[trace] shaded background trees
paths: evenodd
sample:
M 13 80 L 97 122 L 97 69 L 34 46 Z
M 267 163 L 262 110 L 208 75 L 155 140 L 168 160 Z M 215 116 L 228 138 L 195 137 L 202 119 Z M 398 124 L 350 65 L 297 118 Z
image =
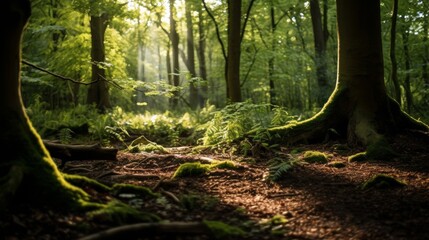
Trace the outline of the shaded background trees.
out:
M 227 102 L 229 87 L 237 94 L 234 101 L 251 101 L 255 103 L 268 103 L 282 106 L 293 112 L 315 112 L 320 108 L 335 85 L 336 67 L 336 40 L 335 2 L 331 0 L 291 1 L 286 2 L 277 0 L 263 1 L 242 0 L 240 14 L 230 15 L 240 20 L 240 48 L 228 42 L 228 1 L 158 0 L 111 1 L 95 14 L 109 16 L 109 21 L 101 21 L 105 26 L 104 48 L 106 57 L 95 60 L 91 55 L 97 48 L 91 45 L 91 14 L 83 6 L 101 4 L 95 0 L 66 1 L 62 0 L 40 0 L 33 2 L 33 15 L 24 39 L 24 58 L 43 68 L 88 84 L 83 85 L 61 80 L 27 66 L 23 70 L 23 94 L 26 105 L 41 103 L 50 109 L 65 108 L 99 101 L 89 101 L 90 92 L 100 92 L 100 83 L 109 98 L 102 108 L 113 106 L 140 112 L 153 109 L 161 111 L 172 109 L 176 111 L 203 107 L 206 101 L 222 108 Z M 429 57 L 428 24 L 428 10 L 426 1 L 415 0 L 406 2 L 399 2 L 396 23 L 396 28 L 392 28 L 392 12 L 394 0 L 381 3 L 381 11 L 387 92 L 392 96 L 397 95 L 397 99 L 408 112 L 427 118 L 428 97 L 429 93 L 428 61 Z M 240 49 L 238 71 L 233 79 L 238 82 L 228 87 L 226 63 L 229 53 L 228 48 Z M 99 72 L 92 72 L 92 68 Z

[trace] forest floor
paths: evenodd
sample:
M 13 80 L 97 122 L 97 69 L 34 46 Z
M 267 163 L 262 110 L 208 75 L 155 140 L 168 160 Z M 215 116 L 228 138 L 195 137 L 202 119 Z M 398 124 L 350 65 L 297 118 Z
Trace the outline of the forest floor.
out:
M 327 164 L 314 163 L 296 166 L 280 180 L 275 182 L 266 180 L 269 167 L 270 154 L 253 157 L 236 157 L 225 154 L 201 153 L 193 153 L 190 147 L 169 148 L 169 153 L 134 153 L 118 152 L 118 161 L 69 161 L 61 171 L 87 176 L 109 185 L 115 183 L 128 183 L 151 188 L 163 197 L 153 200 L 142 200 L 132 194 L 124 195 L 120 200 L 131 204 L 144 211 L 153 213 L 164 219 L 174 222 L 198 222 L 204 220 L 222 221 L 233 226 L 238 226 L 247 233 L 243 236 L 230 239 L 342 239 L 402 239 L 406 240 L 429 239 L 429 138 L 422 138 L 412 134 L 403 134 L 396 137 L 393 146 L 400 156 L 387 162 L 374 160 L 348 163 L 347 157 L 363 149 L 338 149 L 338 143 L 311 144 L 279 148 L 287 155 L 294 149 L 320 151 L 329 155 L 329 162 L 340 161 L 345 163 L 345 167 L 337 168 Z M 0 239 L 15 240 L 40 239 L 76 239 L 116 226 L 100 221 L 89 221 L 84 214 L 65 214 L 47 209 L 33 209 L 22 206 L 0 217 Z M 205 161 L 210 159 L 225 160 L 237 160 L 240 167 L 236 169 L 216 169 L 200 176 L 187 177 L 172 179 L 173 174 L 179 165 L 186 162 Z M 363 183 L 378 174 L 385 174 L 405 182 L 407 186 L 362 189 Z M 167 239 L 210 239 L 212 235 L 184 235 L 166 238 Z M 140 238 L 143 239 L 164 239 L 159 237 Z M 114 197 L 102 196 L 109 199 Z

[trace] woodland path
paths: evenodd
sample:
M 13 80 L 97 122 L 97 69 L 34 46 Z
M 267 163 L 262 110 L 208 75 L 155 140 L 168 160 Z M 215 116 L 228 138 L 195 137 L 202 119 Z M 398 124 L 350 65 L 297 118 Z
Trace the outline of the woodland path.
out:
M 346 162 L 346 166 L 341 168 L 332 167 L 325 164 L 306 164 L 295 168 L 279 181 L 274 183 L 266 180 L 269 156 L 263 154 L 257 157 L 239 158 L 239 169 L 218 169 L 201 176 L 171 179 L 174 172 L 180 164 L 193 161 L 205 161 L 209 159 L 228 160 L 232 157 L 224 154 L 192 154 L 189 147 L 171 148 L 169 153 L 131 153 L 119 152 L 117 161 L 104 161 L 100 160 L 68 162 L 64 168 L 64 172 L 88 176 L 106 184 L 119 183 L 129 183 L 148 187 L 162 194 L 163 200 L 143 201 L 127 195 L 122 200 L 168 220 L 190 222 L 204 220 L 219 220 L 244 229 L 248 234 L 245 239 L 372 239 L 402 239 L 406 240 L 429 239 L 429 142 L 424 139 L 418 139 L 413 136 L 401 135 L 396 138 L 394 147 L 401 157 L 388 162 L 374 161 L 347 163 L 347 157 L 360 149 L 339 151 L 336 144 L 300 145 L 292 148 L 282 147 L 282 152 L 289 153 L 292 149 L 315 150 L 330 154 L 329 162 L 338 161 Z M 85 230 L 76 226 L 86 221 L 86 217 L 81 215 L 66 215 L 50 210 L 46 210 L 22 208 L 0 218 L 1 239 L 13 240 L 18 239 L 76 239 L 112 227 L 102 222 L 92 222 L 87 224 Z M 387 174 L 407 183 L 406 187 L 362 190 L 362 184 L 376 174 Z M 176 239 L 209 239 L 209 236 L 182 237 Z M 275 215 L 282 215 L 287 221 L 273 221 Z M 103 199 L 110 196 L 98 196 Z

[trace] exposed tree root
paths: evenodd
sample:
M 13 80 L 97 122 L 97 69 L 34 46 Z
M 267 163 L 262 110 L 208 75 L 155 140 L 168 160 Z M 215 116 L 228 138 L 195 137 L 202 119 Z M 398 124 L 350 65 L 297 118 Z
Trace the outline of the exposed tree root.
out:
M 360 113 L 359 110 L 354 110 L 350 103 L 347 104 L 348 98 L 345 90 L 341 94 L 338 90 L 325 105 L 321 111 L 311 118 L 300 122 L 293 122 L 285 126 L 268 129 L 269 138 L 269 142 L 291 144 L 302 142 L 308 143 L 315 142 L 319 142 L 328 139 L 334 135 L 347 140 L 349 144 L 354 145 L 358 144 L 369 145 L 378 142 L 385 136 L 393 135 L 398 132 L 407 129 L 428 132 L 429 128 L 426 124 L 413 118 L 401 110 L 396 102 L 389 97 L 385 107 L 370 117 Z
M 148 237 L 148 236 L 172 234 L 177 235 L 181 234 L 184 235 L 209 234 L 210 230 L 204 223 L 198 222 L 162 222 L 158 223 L 141 223 L 121 226 L 109 229 L 78 239 L 81 240 L 96 240 L 119 239 L 133 239 L 144 236 Z

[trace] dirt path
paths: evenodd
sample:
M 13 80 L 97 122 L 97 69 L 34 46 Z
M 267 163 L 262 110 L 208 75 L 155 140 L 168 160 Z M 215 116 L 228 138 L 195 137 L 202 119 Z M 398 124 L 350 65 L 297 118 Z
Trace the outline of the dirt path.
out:
M 429 152 L 426 148 L 426 143 L 398 138 L 395 148 L 402 153 L 403 157 L 387 162 L 374 161 L 357 163 L 346 163 L 345 167 L 339 168 L 332 167 L 327 164 L 307 164 L 296 167 L 278 182 L 267 181 L 269 156 L 241 159 L 238 169 L 217 169 L 201 176 L 175 179 L 170 179 L 177 167 L 185 162 L 230 159 L 226 155 L 197 155 L 190 153 L 188 148 L 170 149 L 171 153 L 167 154 L 135 153 L 120 153 L 117 161 L 90 161 L 68 162 L 64 171 L 88 176 L 107 184 L 120 182 L 146 186 L 162 194 L 164 200 L 142 202 L 135 198 L 121 199 L 135 205 L 143 210 L 157 214 L 164 219 L 187 222 L 205 220 L 219 220 L 241 227 L 249 234 L 245 239 L 381 239 L 429 239 Z M 74 239 L 110 227 L 101 223 L 93 223 L 87 231 L 76 230 L 77 222 L 84 221 L 85 216 L 69 215 L 65 216 L 54 212 L 43 212 L 39 210 L 27 210 L 9 217 L 10 222 L 1 221 L 0 226 L 7 227 L 6 239 Z M 379 188 L 363 190 L 361 186 L 365 181 L 378 174 L 390 175 L 407 183 L 406 187 L 379 189 Z M 329 162 L 338 161 L 347 162 L 347 157 L 353 151 L 339 152 L 333 144 L 298 146 L 303 150 L 309 149 L 316 150 L 330 154 Z M 291 149 L 283 148 L 284 153 L 289 153 Z M 194 239 L 207 239 L 202 236 Z

